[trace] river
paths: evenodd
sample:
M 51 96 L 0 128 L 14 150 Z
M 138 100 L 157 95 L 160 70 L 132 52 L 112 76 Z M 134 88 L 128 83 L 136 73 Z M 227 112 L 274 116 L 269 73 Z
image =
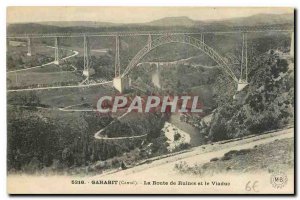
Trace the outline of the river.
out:
M 173 114 L 172 114 L 169 120 L 169 123 L 173 124 L 175 126 L 185 132 L 190 136 L 190 145 L 194 147 L 194 146 L 198 146 L 202 144 L 204 144 L 205 140 L 204 136 L 200 135 L 199 130 L 191 125 L 187 123 L 180 120 L 180 115 L 179 113 L 175 113 Z

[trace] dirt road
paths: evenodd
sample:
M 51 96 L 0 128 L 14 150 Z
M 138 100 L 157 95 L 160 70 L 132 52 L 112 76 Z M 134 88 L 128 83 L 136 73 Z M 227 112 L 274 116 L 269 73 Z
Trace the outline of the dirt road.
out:
M 257 136 L 250 136 L 246 138 L 238 140 L 226 141 L 201 146 L 193 148 L 191 151 L 184 153 L 160 159 L 155 160 L 148 164 L 145 164 L 138 166 L 126 170 L 115 172 L 117 173 L 105 174 L 92 178 L 116 178 L 120 177 L 125 178 L 131 178 L 133 179 L 146 176 L 150 176 L 154 179 L 156 178 L 160 179 L 173 177 L 176 176 L 180 176 L 177 171 L 174 170 L 175 163 L 182 161 L 184 161 L 191 166 L 195 164 L 202 164 L 210 161 L 210 159 L 217 157 L 221 157 L 227 152 L 233 150 L 238 150 L 243 149 L 252 148 L 256 145 L 265 144 L 277 140 L 294 137 L 294 128 L 290 128 L 278 131 Z

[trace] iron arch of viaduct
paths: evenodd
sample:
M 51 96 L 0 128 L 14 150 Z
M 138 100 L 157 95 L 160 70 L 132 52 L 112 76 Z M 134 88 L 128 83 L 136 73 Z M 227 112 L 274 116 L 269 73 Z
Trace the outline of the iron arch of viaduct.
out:
M 202 41 L 194 37 L 193 37 L 186 35 L 179 35 L 172 34 L 168 35 L 164 35 L 150 42 L 139 51 L 129 63 L 121 76 L 122 78 L 129 74 L 132 69 L 139 63 L 141 59 L 154 49 L 160 46 L 171 43 L 181 43 L 190 45 L 202 51 L 203 52 L 216 62 L 225 72 L 231 79 L 237 83 L 238 83 L 238 80 L 229 65 L 222 56 L 218 53 L 211 47 L 206 44 Z

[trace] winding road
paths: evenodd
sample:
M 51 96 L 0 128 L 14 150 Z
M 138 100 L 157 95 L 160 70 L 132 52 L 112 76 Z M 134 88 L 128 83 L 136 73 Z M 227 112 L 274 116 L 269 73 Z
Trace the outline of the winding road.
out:
M 7 92 L 18 92 L 27 91 L 42 90 L 57 89 L 72 88 L 93 87 L 91 86 L 107 85 L 112 84 L 112 81 L 101 81 L 103 82 L 84 85 L 83 84 L 67 86 L 61 86 L 47 87 L 33 88 L 19 89 L 7 90 Z M 128 112 L 125 113 L 114 120 L 107 126 L 96 133 L 94 134 L 95 139 L 110 140 L 116 140 L 132 138 L 137 138 L 146 136 L 148 134 L 137 136 L 123 137 L 113 138 L 109 138 L 101 136 L 100 135 L 101 131 L 102 132 L 111 125 L 118 120 L 122 118 L 128 114 Z M 95 112 L 98 110 L 92 109 L 67 109 L 78 105 L 83 105 L 81 104 L 75 104 L 77 105 L 73 105 L 67 106 L 63 108 L 49 108 L 37 106 L 34 107 L 38 109 L 51 110 L 57 110 L 65 112 Z M 39 68 L 53 64 L 54 64 L 54 60 L 53 62 L 46 63 L 39 66 L 32 67 L 18 70 L 10 71 L 6 72 L 8 73 L 12 73 L 31 70 L 34 69 Z M 78 51 L 61 48 L 62 49 L 67 50 L 73 52 L 73 54 L 65 57 L 59 60 L 65 60 L 71 58 L 75 56 L 79 53 Z M 31 106 L 10 105 L 10 106 L 27 107 L 33 107 Z M 74 66 L 73 65 L 74 71 L 78 70 Z M 56 47 L 48 46 L 46 47 L 50 48 L 54 48 Z
M 294 137 L 294 127 L 284 129 L 260 135 L 252 135 L 247 137 L 225 141 L 218 142 L 211 144 L 204 145 L 192 148 L 193 149 L 165 156 L 161 156 L 149 159 L 141 163 L 145 163 L 134 167 L 130 168 L 126 170 L 119 170 L 107 173 L 93 177 L 93 179 L 102 178 L 102 177 L 109 178 L 116 178 L 121 177 L 128 180 L 136 180 L 146 175 L 151 175 L 152 180 L 158 179 L 167 180 L 173 177 L 181 177 L 186 175 L 179 174 L 179 172 L 173 169 L 177 161 L 183 161 L 191 166 L 202 164 L 209 162 L 212 158 L 221 157 L 226 153 L 230 151 L 235 150 L 247 149 L 252 148 L 257 145 L 266 144 L 277 140 Z
M 135 136 L 119 137 L 117 137 L 109 138 L 105 136 L 101 136 L 102 131 L 103 132 L 113 124 L 124 117 L 131 112 L 125 112 L 125 113 L 113 120 L 106 126 L 94 134 L 94 138 L 96 139 L 109 140 L 116 140 L 125 139 L 136 138 L 145 137 L 147 134 Z
M 36 66 L 23 69 L 17 70 L 9 71 L 6 73 L 11 73 L 16 72 L 25 71 L 34 69 L 39 68 L 53 64 L 54 64 L 54 61 L 44 64 L 40 65 L 41 66 Z M 65 60 L 75 56 L 79 54 L 79 52 L 78 51 L 62 48 L 61 48 L 62 50 L 71 51 L 73 54 L 69 56 L 67 56 L 59 60 Z M 56 48 L 51 46 L 46 46 L 46 47 L 51 48 Z
M 103 85 L 112 84 L 112 81 L 105 81 L 107 82 L 96 83 L 84 85 L 74 85 L 60 86 L 42 87 L 34 88 L 16 89 L 7 90 L 7 92 L 20 92 L 25 91 L 44 90 L 55 89 L 70 88 L 74 88 L 89 87 Z M 12 71 L 8 71 L 7 73 L 11 73 L 23 71 L 26 71 L 34 69 L 39 68 L 53 64 L 54 64 L 54 61 L 47 63 L 42 65 L 28 68 L 17 70 Z M 60 59 L 61 60 L 65 60 L 74 57 L 80 53 L 78 51 L 62 48 L 61 49 L 73 52 L 73 54 Z M 50 48 L 54 48 L 56 47 L 48 46 L 46 47 Z M 76 69 L 73 65 L 74 70 L 76 70 Z
M 7 92 L 20 92 L 24 91 L 45 90 L 54 89 L 75 88 L 79 88 L 96 86 L 103 85 L 107 85 L 112 84 L 112 81 L 103 81 L 99 83 L 94 83 L 85 85 L 81 84 L 78 85 L 64 86 L 42 87 L 38 88 L 31 88 L 19 89 L 7 90 Z M 107 128 L 118 120 L 124 117 L 129 113 L 127 112 L 110 122 L 110 124 L 94 134 L 95 139 L 110 140 L 117 140 L 135 138 L 145 137 L 147 134 L 137 136 L 123 137 L 111 138 L 100 136 L 101 133 Z M 36 106 L 35 108 L 39 109 L 52 110 L 57 110 L 65 112 L 97 112 L 97 110 L 93 109 L 68 109 L 70 108 L 79 105 L 83 105 L 81 104 L 75 104 L 77 105 L 73 105 L 67 106 L 63 108 L 48 108 Z M 53 64 L 54 64 L 54 61 L 50 62 L 42 65 L 23 69 L 11 71 L 6 72 L 8 73 L 12 73 L 17 72 L 26 71 L 34 69 L 39 68 Z M 74 50 L 64 49 L 73 52 L 73 54 L 69 56 L 67 56 L 59 60 L 65 60 L 73 57 L 77 55 L 78 55 L 79 52 Z M 25 106 L 13 105 L 11 106 L 28 107 L 33 107 L 31 106 Z M 46 47 L 50 48 L 54 48 L 56 47 L 48 46 Z M 73 66 L 74 70 L 76 70 L 77 69 Z
M 112 82 L 113 81 L 108 81 L 106 82 L 96 83 L 85 85 L 77 85 L 63 86 L 59 86 L 45 87 L 35 88 L 31 88 L 19 89 L 7 90 L 7 92 L 17 92 L 26 91 L 43 90 L 55 89 L 72 88 L 76 88 L 89 87 L 103 85 L 111 84 Z

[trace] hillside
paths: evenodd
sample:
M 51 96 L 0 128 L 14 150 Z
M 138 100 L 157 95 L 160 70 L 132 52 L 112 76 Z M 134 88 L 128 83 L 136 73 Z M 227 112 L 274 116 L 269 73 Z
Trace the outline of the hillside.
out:
M 45 22 L 40 22 L 37 24 L 46 25 L 61 27 L 95 27 L 93 28 L 100 27 L 107 27 L 118 26 L 122 25 L 122 24 L 106 22 L 87 21 L 86 21 L 49 21 Z
M 222 103 L 218 106 L 213 115 L 209 130 L 209 138 L 213 141 L 235 138 L 252 134 L 258 134 L 264 131 L 274 130 L 294 123 L 294 62 L 283 57 L 279 54 L 271 50 L 270 52 L 261 55 L 256 62 L 253 63 L 252 69 L 249 75 L 249 84 L 243 91 L 236 93 L 235 98 Z
M 286 24 L 294 24 L 293 18 L 293 14 L 283 14 L 279 15 L 273 14 L 259 14 L 248 17 L 236 18 L 221 20 L 215 20 L 201 21 L 193 20 L 187 17 L 168 17 L 152 21 L 147 23 L 127 24 L 122 24 L 105 22 L 83 21 L 54 21 L 35 23 L 23 23 L 7 24 L 7 34 L 26 33 L 34 33 L 77 32 L 81 32 L 85 31 L 88 32 L 123 31 L 132 31 L 139 30 L 137 31 L 156 30 L 186 30 L 186 28 L 193 30 L 221 29 L 225 29 L 234 26 L 246 26 L 263 25 Z
M 225 24 L 229 26 L 254 26 L 263 25 L 282 24 L 293 24 L 294 15 L 292 14 L 284 14 L 280 15 L 274 14 L 259 14 L 248 17 L 244 17 L 231 19 L 228 19 L 216 22 L 217 21 L 213 21 L 212 24 L 217 23 Z
M 148 23 L 144 23 L 143 25 L 158 26 L 182 26 L 191 27 L 195 26 L 200 25 L 200 22 L 198 21 L 193 20 L 187 17 L 183 17 L 185 16 L 181 17 L 168 17 L 156 20 L 153 21 Z

